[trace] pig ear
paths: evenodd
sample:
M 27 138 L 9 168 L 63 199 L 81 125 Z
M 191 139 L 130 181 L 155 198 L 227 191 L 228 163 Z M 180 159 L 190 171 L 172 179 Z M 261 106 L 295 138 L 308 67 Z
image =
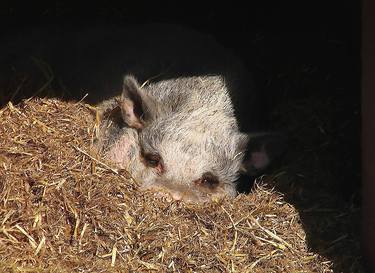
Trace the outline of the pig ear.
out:
M 260 172 L 264 170 L 277 158 L 286 150 L 287 139 L 285 135 L 274 133 L 265 133 L 263 134 L 257 134 L 249 135 L 249 141 L 245 158 L 242 164 L 242 169 L 246 174 L 251 175 L 256 175 Z
M 143 95 L 141 88 L 138 83 L 138 82 L 134 77 L 130 75 L 125 75 L 123 83 L 123 88 L 121 96 L 119 100 L 119 104 L 123 120 L 131 127 L 138 129 L 142 129 L 144 126 L 144 122 L 142 118 L 144 114 L 144 104 L 142 95 Z
M 241 152 L 242 154 L 247 148 L 247 147 L 249 140 L 249 135 L 244 133 L 239 133 L 237 136 L 236 142 L 237 144 L 237 151 Z

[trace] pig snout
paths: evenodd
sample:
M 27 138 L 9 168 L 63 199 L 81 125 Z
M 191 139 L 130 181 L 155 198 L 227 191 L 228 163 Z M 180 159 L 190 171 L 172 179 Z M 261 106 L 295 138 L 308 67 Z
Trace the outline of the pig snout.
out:
M 192 187 L 186 186 L 190 183 L 181 182 L 183 183 L 171 182 L 162 182 L 160 183 L 155 183 L 148 185 L 143 185 L 140 190 L 153 192 L 157 196 L 164 198 L 169 201 L 175 200 L 179 201 L 182 200 L 186 202 L 199 203 L 221 198 L 229 195 L 233 197 L 237 194 L 234 190 L 225 189 L 221 187 L 219 187 L 212 189 L 208 189 L 192 183 Z

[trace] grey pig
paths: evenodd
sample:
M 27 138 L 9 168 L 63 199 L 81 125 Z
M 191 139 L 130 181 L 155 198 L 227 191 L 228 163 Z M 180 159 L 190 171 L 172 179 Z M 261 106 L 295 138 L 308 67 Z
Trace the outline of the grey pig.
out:
M 133 177 L 142 184 L 140 188 L 166 192 L 174 199 L 196 202 L 206 201 L 216 197 L 228 196 L 232 197 L 236 196 L 236 182 L 241 166 L 259 169 L 263 169 L 270 161 L 264 149 L 253 152 L 246 164 L 242 165 L 249 138 L 245 133 L 240 133 L 226 81 L 223 76 L 195 76 L 174 78 L 152 83 L 147 83 L 141 86 L 133 76 L 125 75 L 121 95 L 101 103 L 98 107 L 101 116 L 110 115 L 118 119 L 104 118 L 96 146 L 102 151 L 107 159 L 112 161 L 119 167 L 128 169 Z

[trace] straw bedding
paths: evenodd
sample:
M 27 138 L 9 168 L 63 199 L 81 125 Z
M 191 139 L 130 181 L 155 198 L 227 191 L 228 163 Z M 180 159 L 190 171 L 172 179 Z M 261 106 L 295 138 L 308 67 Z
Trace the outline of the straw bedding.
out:
M 94 112 L 90 106 L 81 102 L 77 103 L 38 98 L 23 101 L 17 105 L 9 103 L 0 112 L 0 272 L 331 272 L 331 262 L 315 253 L 309 252 L 306 241 L 306 236 L 295 208 L 284 200 L 282 195 L 272 190 L 268 183 L 269 177 L 258 178 L 252 193 L 232 199 L 218 200 L 200 205 L 170 202 L 151 193 L 138 191 L 138 185 L 125 170 L 117 170 L 108 162 L 103 161 L 91 149 L 96 123 Z

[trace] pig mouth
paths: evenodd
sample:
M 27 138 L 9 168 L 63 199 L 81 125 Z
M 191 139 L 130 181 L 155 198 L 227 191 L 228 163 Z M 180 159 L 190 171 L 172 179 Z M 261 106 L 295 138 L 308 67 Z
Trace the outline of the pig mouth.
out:
M 227 195 L 223 189 L 219 188 L 214 191 L 191 188 L 191 187 L 179 185 L 172 185 L 168 184 L 164 185 L 159 183 L 160 184 L 154 184 L 145 186 L 141 186 L 141 190 L 144 191 L 150 192 L 156 196 L 160 197 L 169 202 L 174 201 L 183 201 L 187 203 L 202 203 L 220 199 L 225 197 Z

